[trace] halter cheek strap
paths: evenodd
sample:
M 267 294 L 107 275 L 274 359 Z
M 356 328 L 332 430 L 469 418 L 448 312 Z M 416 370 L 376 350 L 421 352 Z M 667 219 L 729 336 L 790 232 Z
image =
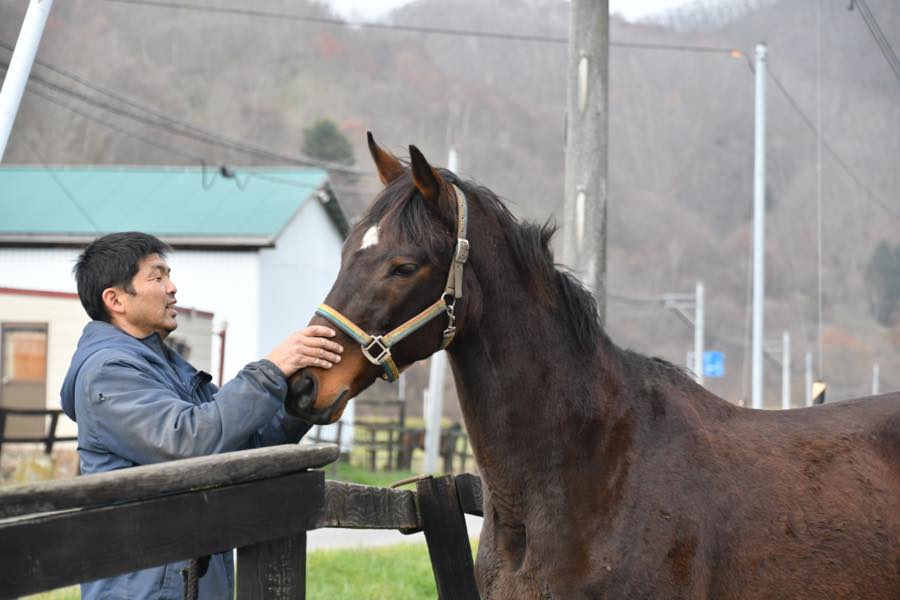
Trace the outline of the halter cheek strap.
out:
M 469 250 L 469 243 L 467 239 L 467 206 L 465 196 L 456 185 L 452 185 L 455 194 L 457 206 L 457 243 L 444 292 L 436 302 L 415 316 L 388 333 L 381 335 L 370 335 L 337 310 L 323 303 L 318 306 L 316 313 L 331 322 L 360 344 L 363 355 L 371 362 L 382 367 L 383 371 L 381 377 L 390 382 L 396 381 L 400 374 L 390 351 L 392 346 L 419 329 L 441 314 L 446 313 L 448 317 L 448 325 L 443 332 L 440 349 L 445 349 L 452 341 L 456 333 L 455 320 L 455 301 L 462 297 L 463 277 L 463 268 L 468 258 Z

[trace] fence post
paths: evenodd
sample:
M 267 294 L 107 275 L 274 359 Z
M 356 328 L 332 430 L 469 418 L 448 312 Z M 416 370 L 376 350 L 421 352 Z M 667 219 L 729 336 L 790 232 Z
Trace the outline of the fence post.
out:
M 304 600 L 306 596 L 306 548 L 307 532 L 303 531 L 292 536 L 258 543 L 238 549 L 237 576 L 237 600 Z
M 2 456 L 2 446 L 5 439 L 6 412 L 4 408 L 0 406 L 0 456 Z
M 452 474 L 436 478 L 430 477 L 417 481 L 417 495 L 423 528 L 435 578 L 439 600 L 464 600 L 480 598 L 474 578 L 474 565 L 465 521 Z
M 55 440 L 57 427 L 60 413 L 54 412 L 51 415 L 51 423 L 50 423 L 48 436 L 45 441 L 45 453 L 52 456 L 52 451 Z

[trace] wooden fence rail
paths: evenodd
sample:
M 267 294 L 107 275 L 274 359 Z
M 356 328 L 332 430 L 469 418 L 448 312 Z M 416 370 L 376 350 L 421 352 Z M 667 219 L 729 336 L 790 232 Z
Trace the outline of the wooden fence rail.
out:
M 322 467 L 339 458 L 338 446 L 327 444 L 299 444 L 236 452 L 139 467 L 72 479 L 0 488 L 0 598 L 11 598 L 238 547 L 237 598 L 305 598 L 306 531 L 322 527 L 397 529 L 410 533 L 424 529 L 440 598 L 477 598 L 463 512 L 481 515 L 481 481 L 471 474 L 416 480 L 416 491 L 373 487 L 324 480 Z
M 56 431 L 59 420 L 64 411 L 57 409 L 25 409 L 0 406 L 0 454 L 4 444 L 15 443 L 44 443 L 45 454 L 51 454 L 55 443 L 62 441 L 76 441 L 78 436 L 57 436 Z M 50 419 L 49 426 L 45 428 L 46 435 L 42 436 L 14 435 L 6 436 L 5 432 L 8 417 L 40 418 L 45 420 L 49 415 Z

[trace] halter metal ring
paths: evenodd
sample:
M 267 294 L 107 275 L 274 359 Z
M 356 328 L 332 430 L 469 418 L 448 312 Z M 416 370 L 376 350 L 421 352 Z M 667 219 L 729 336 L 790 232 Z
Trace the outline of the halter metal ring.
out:
M 361 345 L 362 352 L 369 361 L 376 365 L 382 365 L 386 357 L 390 357 L 390 348 L 384 344 L 381 335 L 373 337 L 369 344 Z M 377 347 L 376 349 L 378 353 L 377 356 L 373 356 L 371 352 L 373 347 Z

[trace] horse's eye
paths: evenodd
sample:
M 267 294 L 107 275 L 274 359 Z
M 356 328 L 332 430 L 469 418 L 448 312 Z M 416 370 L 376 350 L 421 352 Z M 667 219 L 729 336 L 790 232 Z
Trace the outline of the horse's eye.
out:
M 392 268 L 391 272 L 391 276 L 396 276 L 405 277 L 409 276 L 413 274 L 418 270 L 419 266 L 415 263 L 405 263 L 396 266 Z

